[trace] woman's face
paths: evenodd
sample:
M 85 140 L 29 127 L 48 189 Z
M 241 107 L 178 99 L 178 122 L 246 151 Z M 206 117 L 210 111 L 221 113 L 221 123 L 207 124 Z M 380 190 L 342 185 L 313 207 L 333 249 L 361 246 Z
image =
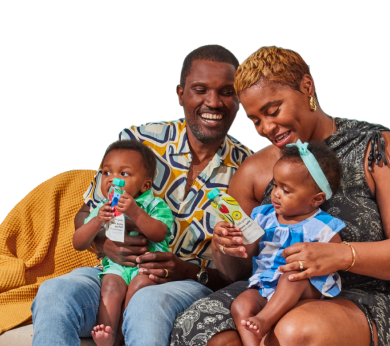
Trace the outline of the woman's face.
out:
M 248 118 L 252 120 L 258 133 L 262 136 L 268 138 L 276 147 L 283 148 L 290 143 L 294 143 L 299 139 L 303 142 L 309 142 L 316 126 L 317 118 L 315 114 L 310 110 L 308 94 L 310 90 L 300 92 L 287 86 L 281 86 L 270 83 L 260 83 L 242 91 L 239 95 L 239 99 L 247 114 Z

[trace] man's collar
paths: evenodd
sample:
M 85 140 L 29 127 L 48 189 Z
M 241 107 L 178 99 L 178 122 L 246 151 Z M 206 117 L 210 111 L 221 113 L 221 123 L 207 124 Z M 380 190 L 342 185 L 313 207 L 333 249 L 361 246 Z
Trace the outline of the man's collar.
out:
M 238 165 L 229 157 L 232 155 L 232 151 L 234 148 L 234 142 L 229 140 L 229 136 L 227 135 L 224 140 L 223 144 L 218 148 L 216 155 L 218 156 L 217 160 L 227 166 L 238 168 Z M 181 155 L 190 153 L 190 149 L 188 139 L 186 125 L 186 121 L 183 119 L 181 126 L 181 131 L 178 137 L 179 137 L 177 145 L 171 146 L 170 155 Z

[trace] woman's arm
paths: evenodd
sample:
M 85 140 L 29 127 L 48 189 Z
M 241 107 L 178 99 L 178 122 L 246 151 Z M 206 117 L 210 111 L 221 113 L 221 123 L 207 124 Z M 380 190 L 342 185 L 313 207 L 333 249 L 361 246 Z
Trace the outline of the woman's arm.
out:
M 292 245 L 282 253 L 286 258 L 287 265 L 281 267 L 282 272 L 300 269 L 297 260 L 306 261 L 306 270 L 298 274 L 292 275 L 292 280 L 299 280 L 314 276 L 327 275 L 335 271 L 348 269 L 352 262 L 353 255 L 351 249 L 344 244 L 302 243 Z M 349 270 L 357 274 L 369 276 L 385 280 L 390 280 L 390 239 L 377 242 L 361 242 L 349 243 L 354 247 L 356 255 L 355 265 Z M 370 146 L 369 142 L 364 159 L 365 168 L 365 174 L 367 182 L 376 199 L 380 211 L 384 231 L 387 238 L 390 238 L 390 200 L 388 197 L 390 194 L 390 165 L 385 166 L 382 160 L 379 165 L 373 165 L 373 170 L 369 172 L 368 165 L 368 157 Z M 390 138 L 390 132 L 384 132 L 383 134 L 386 144 L 385 150 L 387 161 L 390 162 L 390 152 L 389 148 Z
M 273 176 L 273 167 L 278 158 L 278 153 L 272 145 L 253 155 L 242 164 L 234 175 L 229 185 L 228 194 L 235 198 L 247 215 L 251 215 L 252 210 L 256 207 L 260 205 L 265 191 Z M 243 245 L 241 236 L 228 236 L 217 230 L 213 233 L 212 248 L 214 261 L 216 266 L 225 276 L 234 281 L 246 279 L 251 275 L 252 269 L 252 257 L 255 247 L 257 250 L 257 244 Z M 226 254 L 223 254 L 221 250 L 222 246 Z

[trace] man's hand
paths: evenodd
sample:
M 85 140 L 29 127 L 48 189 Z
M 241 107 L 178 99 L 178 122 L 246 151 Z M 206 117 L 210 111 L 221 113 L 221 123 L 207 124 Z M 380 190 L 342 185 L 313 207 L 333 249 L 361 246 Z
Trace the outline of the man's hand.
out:
M 114 242 L 109 239 L 105 236 L 105 232 L 100 232 L 96 237 L 94 241 L 95 248 L 98 252 L 103 254 L 116 263 L 125 266 L 131 267 L 135 267 L 137 263 L 136 262 L 137 257 L 146 253 L 148 249 L 147 243 L 147 239 L 142 235 L 136 236 L 129 236 L 126 231 L 124 243 Z M 138 229 L 133 229 L 136 231 Z
M 196 276 L 199 271 L 199 266 L 179 259 L 176 255 L 170 252 L 156 252 L 152 253 L 147 253 L 137 258 L 137 262 L 139 265 L 139 273 L 148 275 L 150 279 L 159 284 L 171 281 L 190 279 L 196 280 Z M 168 270 L 168 276 L 166 275 Z
M 131 218 L 132 218 L 133 214 L 137 212 L 139 208 L 135 201 L 133 197 L 127 193 L 123 193 L 119 199 L 117 205 L 117 210 Z

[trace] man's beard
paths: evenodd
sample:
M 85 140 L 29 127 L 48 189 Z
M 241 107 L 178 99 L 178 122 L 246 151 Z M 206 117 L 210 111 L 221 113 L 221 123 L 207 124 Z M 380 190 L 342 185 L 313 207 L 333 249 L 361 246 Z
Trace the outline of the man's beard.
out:
M 204 144 L 212 144 L 217 142 L 221 142 L 225 137 L 227 135 L 228 129 L 228 127 L 225 131 L 219 132 L 215 132 L 211 133 L 207 131 L 206 133 L 203 129 L 201 125 L 195 122 L 192 122 L 192 118 L 191 121 L 189 116 L 186 120 L 186 121 L 192 133 L 198 141 L 199 141 Z

